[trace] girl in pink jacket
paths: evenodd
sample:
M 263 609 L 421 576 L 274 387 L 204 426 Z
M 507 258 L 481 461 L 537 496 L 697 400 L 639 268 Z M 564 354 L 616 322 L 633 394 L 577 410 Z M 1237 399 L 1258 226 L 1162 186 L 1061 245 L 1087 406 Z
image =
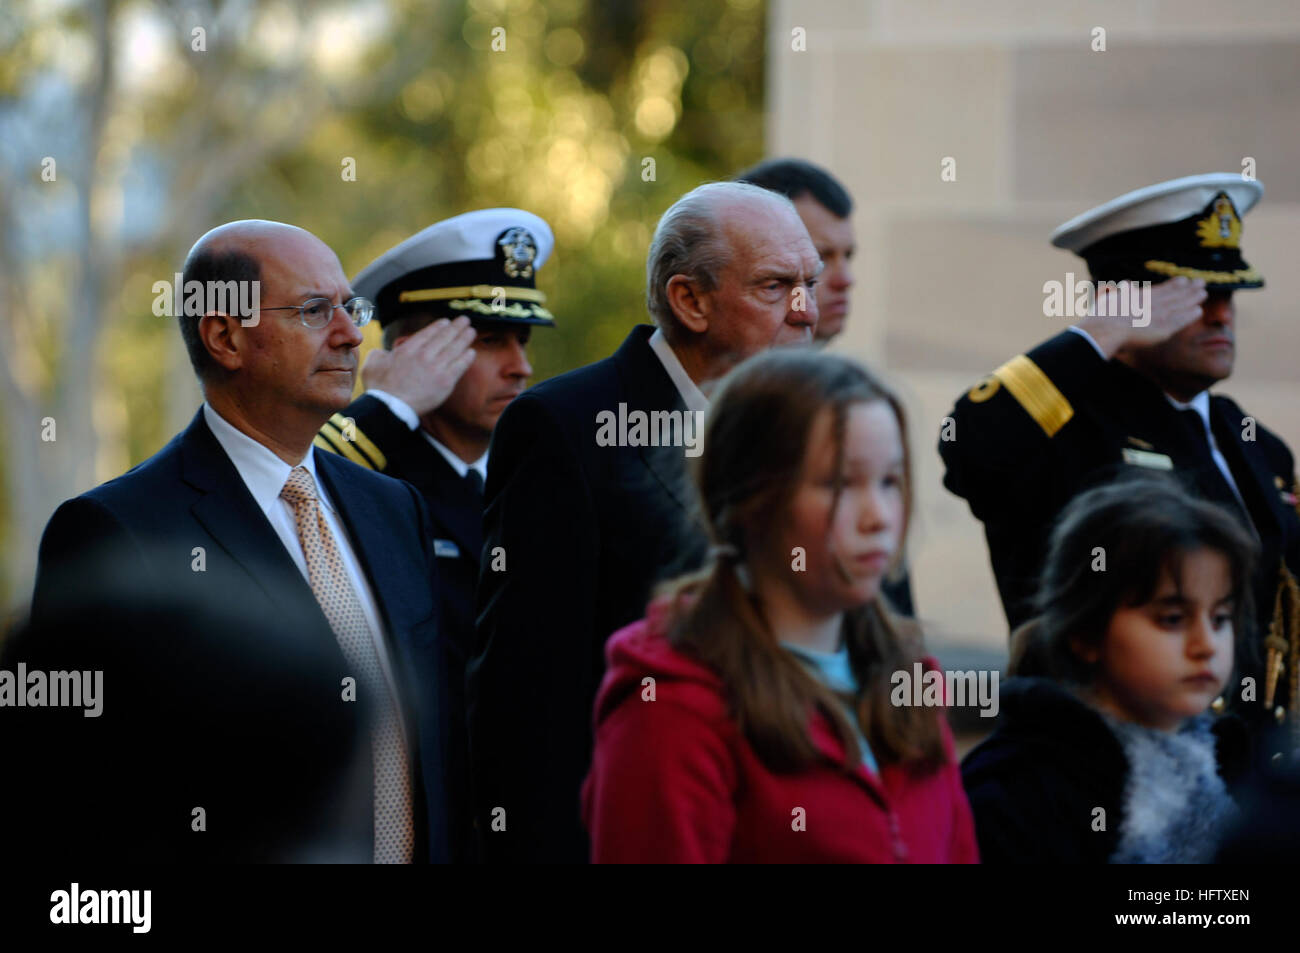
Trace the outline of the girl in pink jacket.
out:
M 932 669 L 914 625 L 894 615 L 879 597 L 881 579 L 900 564 L 910 508 L 910 469 L 902 406 L 863 367 L 838 356 L 794 350 L 768 352 L 740 365 L 725 379 L 713 402 L 696 478 L 703 515 L 715 544 L 713 561 L 702 572 L 669 583 L 643 620 L 616 633 L 606 647 L 608 666 L 596 703 L 594 764 L 583 788 L 583 812 L 598 862 L 977 862 L 971 813 L 961 786 L 944 713 L 936 707 L 894 705 L 893 676 L 920 663 Z

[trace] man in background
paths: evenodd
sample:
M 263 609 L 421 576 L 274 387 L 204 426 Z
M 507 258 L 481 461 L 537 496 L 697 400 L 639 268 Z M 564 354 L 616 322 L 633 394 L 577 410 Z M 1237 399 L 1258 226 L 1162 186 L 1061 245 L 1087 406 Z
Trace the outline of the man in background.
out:
M 753 184 L 782 194 L 791 200 L 811 238 L 824 266 L 818 289 L 819 320 L 814 336 L 818 342 L 827 343 L 843 332 L 850 310 L 850 290 L 854 282 L 850 263 L 856 250 L 856 239 L 852 221 L 853 201 L 847 189 L 825 169 L 801 159 L 779 158 L 766 160 L 737 176 L 736 180 Z

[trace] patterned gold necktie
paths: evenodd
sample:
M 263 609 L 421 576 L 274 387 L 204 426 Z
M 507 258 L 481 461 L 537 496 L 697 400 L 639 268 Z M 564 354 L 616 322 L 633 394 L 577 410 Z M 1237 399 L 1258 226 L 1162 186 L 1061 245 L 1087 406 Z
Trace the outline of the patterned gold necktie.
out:
M 306 467 L 294 467 L 280 494 L 293 508 L 297 531 L 305 557 L 310 585 L 337 639 L 348 665 L 357 673 L 358 693 L 366 692 L 373 701 L 372 743 L 374 783 L 374 861 L 378 863 L 411 863 L 414 845 L 413 816 L 410 771 L 401 735 L 398 711 L 386 682 L 359 597 L 349 579 L 337 546 L 320 509 L 315 483 Z

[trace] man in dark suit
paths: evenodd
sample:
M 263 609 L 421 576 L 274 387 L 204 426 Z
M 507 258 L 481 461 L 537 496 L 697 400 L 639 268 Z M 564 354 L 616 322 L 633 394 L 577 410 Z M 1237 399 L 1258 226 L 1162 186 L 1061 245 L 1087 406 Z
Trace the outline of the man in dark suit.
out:
M 1200 495 L 1223 505 L 1258 537 L 1261 555 L 1253 592 L 1259 628 L 1247 642 L 1259 658 L 1240 658 L 1241 673 L 1253 679 L 1252 689 L 1228 693 L 1227 701 L 1263 735 L 1265 724 L 1284 721 L 1288 676 L 1300 663 L 1288 633 L 1295 575 L 1300 572 L 1300 529 L 1294 459 L 1288 447 L 1228 397 L 1207 389 L 1232 373 L 1235 343 L 1234 291 L 1260 288 L 1264 280 L 1240 255 L 1241 218 L 1263 194 L 1260 183 L 1229 173 L 1194 176 L 1157 184 L 1117 198 L 1060 226 L 1052 241 L 1081 255 L 1098 282 L 1153 282 L 1147 295 L 1130 294 L 1138 285 L 1122 285 L 1097 297 L 1097 307 L 1074 325 L 1000 367 L 958 400 L 939 442 L 948 489 L 969 501 L 973 514 L 984 523 L 994 572 L 1007 616 L 1013 629 L 1032 615 L 1037 578 L 1053 521 L 1067 502 L 1080 491 L 1132 466 L 1171 470 Z M 1061 283 L 1045 292 L 1075 298 Z M 1300 730 L 1292 701 L 1292 732 Z M 1272 736 L 1269 746 L 1286 743 Z
M 817 316 L 813 286 L 822 265 L 789 199 L 745 183 L 715 183 L 699 187 L 675 203 L 659 221 L 647 261 L 647 304 L 656 326 L 636 326 L 612 356 L 538 385 L 511 402 L 496 429 L 486 490 L 485 541 L 479 585 L 477 643 L 468 674 L 470 745 L 478 823 L 488 861 L 586 862 L 589 848 L 579 815 L 579 790 L 591 759 L 593 699 L 604 669 L 603 648 L 610 633 L 642 616 L 655 583 L 701 565 L 708 542 L 693 514 L 693 495 L 685 465 L 687 454 L 698 454 L 708 384 L 745 358 L 769 347 L 810 343 Z
M 468 743 L 464 719 L 464 670 L 474 637 L 474 602 L 482 543 L 483 489 L 493 428 L 511 400 L 523 391 L 532 372 L 526 353 L 532 328 L 555 326 L 535 279 L 555 243 L 549 225 L 538 216 L 515 208 L 476 210 L 432 225 L 382 255 L 356 275 L 355 291 L 376 301 L 384 348 L 369 353 L 362 374 L 368 390 L 323 427 L 315 443 L 372 469 L 409 481 L 424 494 L 432 516 L 433 544 L 438 563 L 443 640 L 450 683 L 453 860 L 470 861 L 478 854 L 469 792 Z
M 424 504 L 415 489 L 311 448 L 317 429 L 351 397 L 362 326 L 374 312 L 371 302 L 354 296 L 332 250 L 299 228 L 271 222 L 233 222 L 208 232 L 191 250 L 184 267 L 186 305 L 178 320 L 206 400 L 190 426 L 157 454 L 124 475 L 61 505 L 50 520 L 41 544 L 32 616 L 37 625 L 50 617 L 67 592 L 77 590 L 79 569 L 87 558 L 109 553 L 161 587 L 201 584 L 269 618 L 314 619 L 316 636 L 347 675 L 319 705 L 352 704 L 366 715 L 372 784 L 346 821 L 365 829 L 375 861 L 446 860 L 445 691 L 438 639 L 436 579 Z M 235 300 L 255 302 L 247 312 L 228 306 L 228 287 L 246 291 Z M 212 289 L 223 289 L 219 305 Z

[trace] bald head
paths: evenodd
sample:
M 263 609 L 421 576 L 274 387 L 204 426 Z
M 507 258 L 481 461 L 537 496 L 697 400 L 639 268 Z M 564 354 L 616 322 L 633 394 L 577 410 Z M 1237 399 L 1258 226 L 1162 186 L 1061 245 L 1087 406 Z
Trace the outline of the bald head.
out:
M 279 270 L 276 266 L 309 255 L 327 254 L 335 263 L 338 259 L 325 243 L 311 233 L 297 226 L 265 220 L 241 220 L 223 224 L 211 229 L 197 240 L 188 253 L 183 268 L 183 288 L 201 287 L 234 287 L 254 282 L 262 283 L 268 269 Z M 178 316 L 182 334 L 192 366 L 201 380 L 216 366 L 197 332 L 199 320 L 207 309 L 203 307 L 197 314 L 183 313 Z
M 763 234 L 789 233 L 794 226 L 806 234 L 794 206 L 786 196 L 747 183 L 721 182 L 704 184 L 687 193 L 669 208 L 660 219 L 650 246 L 647 262 L 647 308 L 652 318 L 672 338 L 674 331 L 674 316 L 668 301 L 667 285 L 674 275 L 684 275 L 697 282 L 702 290 L 709 291 L 717 286 L 718 276 L 731 260 L 737 248 Z
M 308 231 L 293 225 L 263 220 L 241 220 L 223 224 L 208 231 L 191 247 L 186 260 L 186 271 L 196 259 L 208 256 L 241 252 L 257 259 L 300 243 L 329 250 L 327 246 Z

